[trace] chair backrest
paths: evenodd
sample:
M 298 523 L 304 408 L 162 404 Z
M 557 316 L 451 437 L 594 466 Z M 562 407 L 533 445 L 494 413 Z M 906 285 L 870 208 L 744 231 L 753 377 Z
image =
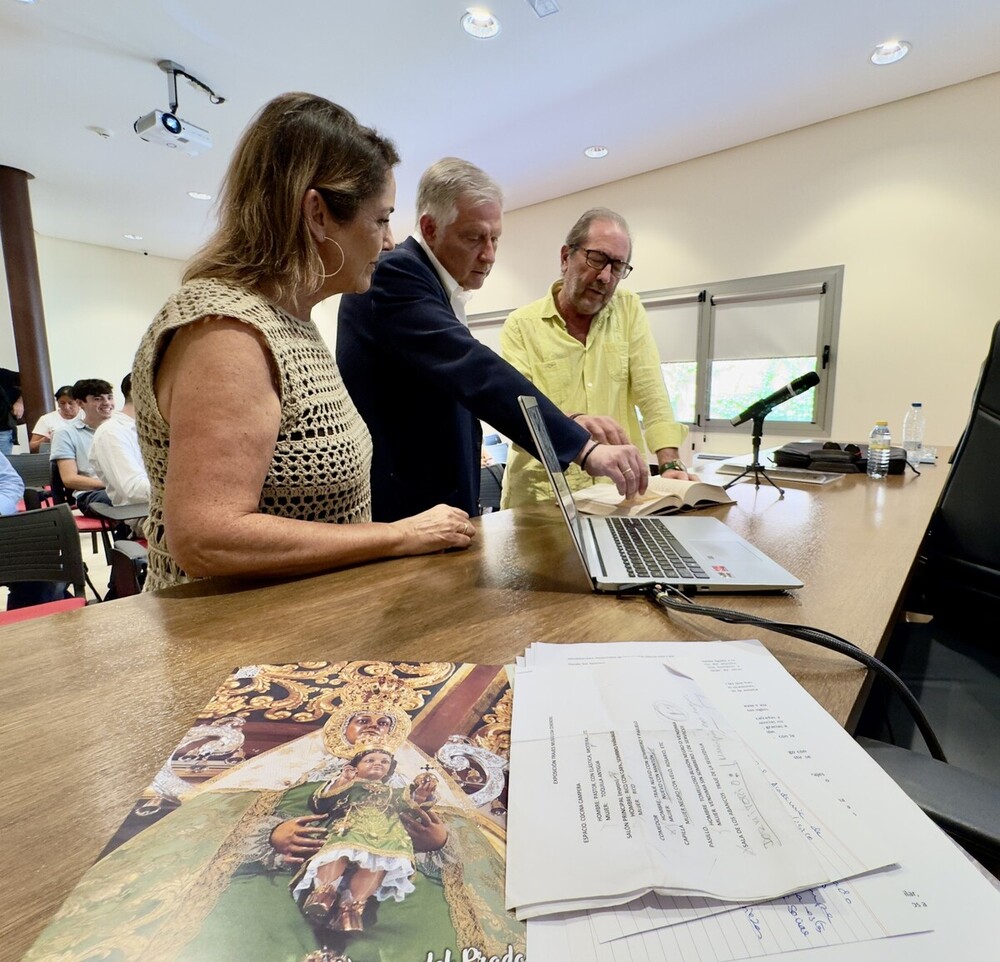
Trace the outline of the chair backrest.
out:
M 967 600 L 986 603 L 995 608 L 1000 602 L 1000 514 L 996 506 L 996 492 L 1000 466 L 1000 325 L 999 321 L 994 329 L 989 350 L 976 391 L 969 422 L 955 451 L 952 467 L 929 527 L 925 546 L 928 588 L 936 594 L 958 592 Z
M 110 590 L 104 601 L 130 596 L 141 593 L 146 579 L 148 564 L 148 553 L 145 547 L 133 541 L 116 540 L 112 549 Z
M 23 480 L 26 486 L 37 487 L 44 487 L 50 484 L 51 472 L 49 457 L 47 453 L 23 453 L 7 455 L 8 460 Z
M 75 597 L 84 597 L 86 576 L 82 557 L 79 534 L 72 514 L 67 504 L 0 517 L 0 584 L 33 581 L 70 583 Z
M 479 501 L 482 509 L 499 510 L 502 487 L 502 480 L 505 466 L 500 464 L 481 466 L 480 496 Z
M 57 461 L 51 461 L 49 481 L 55 504 L 67 504 L 72 507 L 75 506 L 75 499 L 72 491 L 65 486 L 62 480 Z
M 49 486 L 45 488 L 26 486 L 24 493 L 24 502 L 26 510 L 37 510 L 43 507 L 51 507 L 54 503 L 54 497 Z

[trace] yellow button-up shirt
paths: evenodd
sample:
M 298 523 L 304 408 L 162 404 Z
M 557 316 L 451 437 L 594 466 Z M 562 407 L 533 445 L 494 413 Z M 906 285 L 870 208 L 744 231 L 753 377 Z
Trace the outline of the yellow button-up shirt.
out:
M 570 335 L 554 299 L 563 282 L 557 281 L 544 298 L 511 312 L 504 324 L 500 340 L 503 357 L 536 385 L 547 396 L 567 414 L 581 413 L 612 416 L 628 432 L 631 442 L 641 449 L 679 448 L 689 431 L 675 420 L 663 380 L 658 352 L 650 331 L 648 319 L 638 295 L 618 288 L 607 306 L 593 318 L 585 344 Z M 505 473 L 501 506 L 507 508 L 550 499 L 553 495 L 543 468 L 527 451 L 514 444 Z M 572 464 L 565 474 L 574 491 L 596 481 Z M 643 416 L 645 439 L 636 412 L 637 405 Z

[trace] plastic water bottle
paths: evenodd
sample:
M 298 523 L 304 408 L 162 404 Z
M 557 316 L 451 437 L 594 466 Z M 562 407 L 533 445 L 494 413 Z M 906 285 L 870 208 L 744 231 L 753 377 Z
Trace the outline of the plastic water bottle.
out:
M 884 479 L 888 474 L 891 440 L 891 436 L 887 421 L 881 420 L 876 422 L 870 434 L 869 439 L 867 469 L 868 476 L 873 479 Z
M 925 419 L 921 402 L 912 402 L 905 416 L 903 423 L 903 444 L 908 461 L 912 464 L 916 464 L 922 456 L 924 443 Z

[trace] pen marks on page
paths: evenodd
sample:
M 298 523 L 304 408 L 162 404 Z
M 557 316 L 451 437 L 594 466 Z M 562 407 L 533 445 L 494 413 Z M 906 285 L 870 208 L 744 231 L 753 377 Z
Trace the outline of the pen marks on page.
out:
M 554 718 L 551 714 L 548 718 L 548 729 L 550 753 L 550 764 L 552 784 L 557 786 L 558 782 L 558 768 L 556 746 L 556 738 Z

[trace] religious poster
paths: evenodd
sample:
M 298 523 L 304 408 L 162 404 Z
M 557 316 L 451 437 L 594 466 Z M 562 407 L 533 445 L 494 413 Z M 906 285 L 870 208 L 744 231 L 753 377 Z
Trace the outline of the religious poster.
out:
M 524 962 L 524 929 L 504 907 L 507 778 L 512 695 L 504 669 L 462 664 L 355 661 L 246 666 L 236 670 L 222 685 L 136 803 L 124 824 L 24 959 L 93 960 L 295 962 Z

